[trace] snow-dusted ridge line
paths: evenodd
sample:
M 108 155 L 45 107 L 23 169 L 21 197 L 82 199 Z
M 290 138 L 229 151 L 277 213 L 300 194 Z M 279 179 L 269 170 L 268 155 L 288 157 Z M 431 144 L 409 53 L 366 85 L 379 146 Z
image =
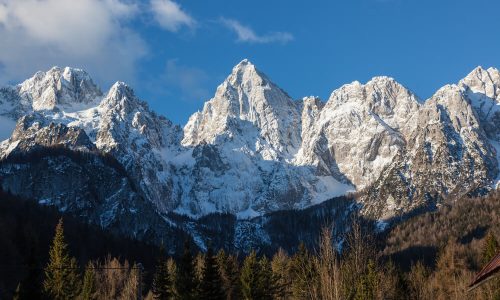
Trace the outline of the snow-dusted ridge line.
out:
M 378 217 L 389 218 L 423 203 L 454 193 L 469 193 L 493 184 L 498 175 L 498 154 L 494 152 L 500 136 L 500 72 L 496 69 L 476 68 L 456 85 L 443 87 L 425 102 L 392 78 L 378 75 L 363 85 L 356 81 L 334 90 L 326 103 L 315 97 L 306 97 L 301 100 L 294 100 L 246 59 L 236 66 L 201 110 L 192 115 L 183 129 L 150 110 L 147 104 L 136 97 L 131 87 L 121 82 L 116 83 L 104 94 L 84 70 L 55 67 L 46 72 L 38 72 L 31 78 L 16 86 L 0 89 L 0 127 L 10 129 L 19 117 L 36 113 L 47 121 L 83 129 L 91 141 L 99 150 L 110 154 L 122 163 L 144 198 L 151 202 L 160 213 L 172 211 L 196 218 L 214 212 L 230 212 L 241 218 L 248 218 L 283 209 L 301 209 L 352 191 L 377 187 L 371 195 L 358 200 L 369 203 L 365 207 Z M 427 195 L 418 174 L 431 171 L 441 182 Z M 0 158 L 21 146 L 12 138 L 0 143 Z M 397 173 L 401 181 L 391 188 L 391 172 Z M 451 171 L 460 174 L 460 178 L 448 178 Z M 471 175 L 466 173 L 469 165 L 476 166 Z M 458 183 L 468 188 L 459 190 Z M 390 199 L 403 199 L 399 204 Z M 43 128 L 31 128 L 34 133 Z M 415 200 L 413 194 L 423 199 Z M 438 157 L 444 160 L 436 164 Z

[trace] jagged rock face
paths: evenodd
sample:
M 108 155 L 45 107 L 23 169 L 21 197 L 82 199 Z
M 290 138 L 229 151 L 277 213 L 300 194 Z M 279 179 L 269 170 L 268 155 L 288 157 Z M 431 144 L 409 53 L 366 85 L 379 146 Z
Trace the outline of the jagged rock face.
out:
M 161 231 L 151 234 L 151 226 L 158 226 L 164 230 L 166 226 L 149 201 L 144 201 L 137 192 L 126 171 L 109 157 L 103 157 L 82 129 L 45 121 L 37 114 L 21 117 L 11 138 L 8 151 L 2 150 L 0 165 L 0 184 L 3 189 L 29 199 L 36 199 L 41 205 L 54 205 L 62 211 L 78 215 L 88 222 L 110 229 L 120 234 L 135 238 L 153 237 L 159 239 Z
M 323 174 L 346 180 L 352 183 L 359 189 L 366 187 L 375 181 L 380 175 L 382 171 L 403 148 L 408 131 L 410 117 L 418 112 L 419 106 L 417 98 L 409 91 L 392 79 L 385 77 L 376 77 L 365 85 L 355 82 L 335 90 L 317 118 L 309 132 L 303 139 L 303 144 L 296 161 L 302 165 L 316 165 L 319 174 Z
M 32 109 L 36 111 L 41 110 L 52 110 L 57 107 L 64 107 L 80 105 L 80 107 L 91 104 L 95 104 L 96 100 L 103 94 L 100 90 L 93 82 L 89 75 L 82 70 L 67 67 L 63 69 L 55 67 L 46 72 L 37 72 L 34 77 L 25 81 L 17 87 L 19 94 L 23 98 L 22 105 L 28 109 Z
M 364 209 L 365 214 L 380 218 L 388 218 L 410 212 L 416 208 L 428 206 L 430 202 L 434 205 L 447 198 L 453 198 L 465 195 L 476 195 L 484 193 L 498 173 L 498 163 L 495 157 L 495 151 L 488 141 L 475 111 L 466 97 L 465 91 L 457 86 L 446 86 L 438 91 L 433 97 L 426 102 L 414 117 L 416 121 L 416 126 L 408 139 L 405 152 L 401 153 L 384 171 L 382 175 L 363 198 L 366 205 Z
M 93 151 L 97 149 L 82 129 L 77 127 L 69 127 L 60 123 L 49 122 L 41 116 L 36 114 L 33 114 L 24 116 L 19 119 L 10 139 L 10 152 L 5 151 L 1 154 L 8 155 L 13 151 L 24 152 L 29 152 L 38 146 L 47 147 L 61 146 L 72 150 L 87 151 Z
M 301 137 L 302 141 L 303 141 L 313 134 L 311 132 L 319 117 L 322 109 L 323 109 L 324 105 L 320 98 L 312 96 L 303 98 L 302 103 L 301 112 L 302 110 L 301 119 L 302 126 L 301 133 Z
M 282 155 L 293 155 L 300 145 L 300 125 L 301 119 L 296 105 L 289 96 L 255 68 L 256 67 L 245 59 L 234 68 L 231 74 L 218 88 L 214 98 L 207 102 L 202 111 L 194 114 L 184 128 L 184 134 L 183 145 L 190 146 L 197 145 L 202 142 L 211 143 L 221 143 L 242 134 L 235 131 L 234 127 L 240 125 L 240 129 L 246 128 L 246 121 L 259 129 L 258 135 L 264 140 L 255 145 L 256 140 L 241 141 L 251 147 L 256 147 L 256 152 L 262 152 L 263 159 L 274 159 Z M 220 136 L 226 135 L 226 139 L 220 140 Z
M 306 207 L 347 191 L 352 187 L 330 176 L 316 176 L 314 167 L 306 165 L 295 165 L 291 162 L 301 146 L 302 134 L 301 129 L 312 122 L 322 105 L 319 100 L 305 101 L 305 105 L 294 101 L 249 62 L 244 60 L 234 68 L 230 76 L 218 87 L 215 97 L 206 103 L 202 111 L 194 114 L 184 128 L 184 138 L 181 144 L 185 147 L 205 148 L 204 144 L 213 145 L 211 153 L 220 158 L 220 169 L 202 167 L 198 158 L 191 168 L 180 168 L 182 183 L 181 204 L 180 212 L 187 213 L 204 214 L 215 211 L 224 211 L 238 213 L 242 217 L 259 215 L 268 211 Z M 304 115 L 311 117 L 303 121 Z
M 466 96 L 469 100 L 477 114 L 485 132 L 489 138 L 498 141 L 500 140 L 500 74 L 499 70 L 492 68 L 485 70 L 479 66 L 458 83 L 462 87 L 466 90 Z
M 162 211 L 173 210 L 177 204 L 172 194 L 173 182 L 170 166 L 165 160 L 169 154 L 177 151 L 181 135 L 179 127 L 173 125 L 170 121 L 151 112 L 145 103 L 136 98 L 131 88 L 122 83 L 116 83 L 99 105 L 100 120 L 96 135 L 96 144 L 99 149 L 116 157 L 125 167 L 130 172 L 131 176 L 140 188 L 145 198 L 150 200 Z
M 183 129 L 151 111 L 146 104 L 138 99 L 131 88 L 123 83 L 116 83 L 104 96 L 84 71 L 67 68 L 40 72 L 20 85 L 0 89 L 0 124 L 21 117 L 11 137 L 0 144 L 0 157 L 6 158 L 11 153 L 28 153 L 36 148 L 55 147 L 91 153 L 103 153 L 115 158 L 124 168 L 129 185 L 135 196 L 146 201 L 148 209 L 162 216 L 171 211 L 198 217 L 214 212 L 229 212 L 241 218 L 254 217 L 278 210 L 304 208 L 355 189 L 368 191 L 359 199 L 363 204 L 363 211 L 368 215 L 385 219 L 433 204 L 453 195 L 473 194 L 486 191 L 497 181 L 500 143 L 498 137 L 499 77 L 496 69 L 476 69 L 456 86 L 447 86 L 427 101 L 421 103 L 415 95 L 391 78 L 378 76 L 365 84 L 355 82 L 334 90 L 326 104 L 314 96 L 295 101 L 245 59 L 237 65 L 200 112 L 195 113 Z M 58 182 L 55 158 L 45 160 L 46 176 L 54 176 L 54 182 Z M 69 192 L 64 184 L 60 190 L 54 190 L 50 197 L 60 199 Z M 15 185 L 16 171 L 12 162 L 9 185 Z M 18 174 L 26 182 L 31 179 L 27 171 Z M 78 176 L 66 169 L 65 176 Z M 55 201 L 61 208 L 70 205 Z M 83 190 L 84 183 L 75 181 Z M 109 175 L 114 180 L 123 180 Z

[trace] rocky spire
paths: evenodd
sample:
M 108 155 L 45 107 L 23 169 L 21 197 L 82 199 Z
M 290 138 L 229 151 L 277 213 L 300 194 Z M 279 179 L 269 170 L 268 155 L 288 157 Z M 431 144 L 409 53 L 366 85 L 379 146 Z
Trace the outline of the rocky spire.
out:
M 214 143 L 218 135 L 230 132 L 232 134 L 237 131 L 235 127 L 245 126 L 244 122 L 249 122 L 258 129 L 260 135 L 277 153 L 294 153 L 300 145 L 300 115 L 296 104 L 286 93 L 273 83 L 248 60 L 244 60 L 233 68 L 232 72 L 218 88 L 214 97 L 205 104 L 202 111 L 194 114 L 184 128 L 184 145 L 196 145 L 203 142 Z

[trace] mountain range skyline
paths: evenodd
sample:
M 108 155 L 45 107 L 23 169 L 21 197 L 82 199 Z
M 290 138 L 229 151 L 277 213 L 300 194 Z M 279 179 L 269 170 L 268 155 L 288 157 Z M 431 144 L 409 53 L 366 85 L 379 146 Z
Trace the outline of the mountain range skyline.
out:
M 369 78 L 364 81 L 356 79 L 350 82 L 345 82 L 337 86 L 332 88 L 327 97 L 323 98 L 314 93 L 297 97 L 289 97 L 295 102 L 300 102 L 307 98 L 314 98 L 326 104 L 333 93 L 341 89 L 345 86 L 353 84 L 361 84 L 363 85 L 379 78 L 386 78 L 394 81 L 408 89 L 417 99 L 421 103 L 422 103 L 428 100 L 442 87 L 448 85 L 456 85 L 461 80 L 477 70 L 492 70 L 497 72 L 499 67 L 491 65 L 485 66 L 481 65 L 477 65 L 463 74 L 455 77 L 460 78 L 454 82 L 448 82 L 436 89 L 427 97 L 422 97 L 418 92 L 403 84 L 396 77 L 380 74 Z M 201 102 L 199 109 L 196 109 L 189 114 L 184 122 L 175 122 L 177 118 L 168 114 L 168 112 L 162 113 L 161 111 L 157 111 L 151 103 L 155 101 L 155 99 L 149 99 L 140 97 L 136 88 L 128 82 L 124 81 L 115 81 L 107 88 L 98 84 L 98 83 L 86 69 L 77 67 L 71 66 L 59 66 L 55 65 L 45 71 L 41 70 L 32 71 L 33 77 L 40 73 L 46 73 L 53 69 L 62 70 L 74 70 L 82 72 L 91 78 L 99 91 L 101 92 L 110 90 L 115 84 L 119 83 L 130 87 L 139 98 L 150 106 L 152 110 L 174 122 L 174 124 L 178 125 L 182 127 L 188 123 L 190 118 L 194 113 L 202 111 L 204 105 L 213 97 L 211 96 Z M 12 83 L 0 85 L 0 88 L 13 87 L 21 84 L 23 82 L 10 82 Z M 234 65 L 233 68 L 243 63 L 247 63 L 254 65 L 250 59 L 246 58 L 242 58 L 239 62 Z M 218 86 L 220 86 L 226 79 L 222 78 L 219 83 L 214 86 L 214 94 Z M 282 89 L 282 85 L 278 84 L 277 86 L 287 94 L 289 93 L 284 89 Z M 266 73 L 264 76 L 268 77 Z
M 0 5 L 0 38 L 5 41 L 0 50 L 0 84 L 20 82 L 38 70 L 47 70 L 53 66 L 71 66 L 87 70 L 101 87 L 108 88 L 117 80 L 126 82 L 133 87 L 140 98 L 147 99 L 155 111 L 168 116 L 177 124 L 184 124 L 193 111 L 200 110 L 230 69 L 243 58 L 247 57 L 261 68 L 295 99 L 310 95 L 326 99 L 334 88 L 355 80 L 365 82 L 377 75 L 392 76 L 423 98 L 428 98 L 440 87 L 450 82 L 455 82 L 476 66 L 500 66 L 497 54 L 500 49 L 499 41 L 491 38 L 489 29 L 500 27 L 499 21 L 495 13 L 500 8 L 498 2 L 489 0 L 476 1 L 472 6 L 468 1 L 431 1 L 371 0 L 301 3 L 254 1 L 245 5 L 218 0 L 209 3 L 188 1 L 160 0 L 83 0 L 73 7 L 64 0 L 25 1 L 1 0 Z
M 469 192 L 495 185 L 498 168 L 498 85 L 500 73 L 497 69 L 477 67 L 458 83 L 442 87 L 428 101 L 423 101 L 393 78 L 382 76 L 376 77 L 364 84 L 355 81 L 334 90 L 326 103 L 315 97 L 294 100 L 245 58 L 233 68 L 230 74 L 218 87 L 214 97 L 206 102 L 203 109 L 194 113 L 182 128 L 157 114 L 138 98 L 131 87 L 121 82 L 115 83 L 108 92 L 103 93 L 86 72 L 79 69 L 53 68 L 46 72 L 39 72 L 19 85 L 2 89 L 1 105 L 2 127 L 7 134 L 14 130 L 13 137 L 1 143 L 3 159 L 18 151 L 29 153 L 39 143 L 48 143 L 36 137 L 44 136 L 53 130 L 49 123 L 60 124 L 63 135 L 48 144 L 67 141 L 74 147 L 111 154 L 126 167 L 146 198 L 161 212 L 174 211 L 194 217 L 216 212 L 230 212 L 244 218 L 257 216 L 271 211 L 307 207 L 354 190 L 360 191 L 381 183 L 384 187 L 402 184 L 397 198 L 407 198 L 398 205 L 383 202 L 380 195 L 366 195 L 367 200 L 376 206 L 382 205 L 385 218 L 433 199 L 446 198 L 452 188 L 465 188 Z M 418 176 L 410 170 L 417 167 L 415 160 L 422 161 L 425 172 L 446 171 L 439 176 L 448 183 L 437 187 L 434 196 L 417 195 L 425 188 L 419 183 L 411 183 Z M 79 128 L 89 138 L 81 140 L 65 134 L 66 129 Z M 393 180 L 384 183 L 390 169 L 408 178 L 399 183 Z M 462 186 L 457 186 L 457 174 L 464 177 Z M 439 167 L 434 162 L 439 155 L 444 159 Z M 474 160 L 475 168 L 467 166 L 469 158 Z M 390 191 L 385 197 L 394 198 L 396 191 Z M 451 169 L 455 169 L 452 178 L 446 179 Z M 411 199 L 420 197 L 422 202 Z

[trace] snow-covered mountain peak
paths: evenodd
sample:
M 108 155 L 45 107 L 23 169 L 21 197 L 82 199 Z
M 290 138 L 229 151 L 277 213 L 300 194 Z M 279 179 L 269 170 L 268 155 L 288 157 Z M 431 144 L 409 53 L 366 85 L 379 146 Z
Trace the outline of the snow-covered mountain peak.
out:
M 481 93 L 486 96 L 500 103 L 500 71 L 495 68 L 491 68 L 485 69 L 481 67 L 477 67 L 464 78 L 460 81 L 460 85 L 468 89 L 473 93 Z
M 110 89 L 108 93 L 99 105 L 99 110 L 101 115 L 97 143 L 106 146 L 109 140 L 119 144 L 128 144 L 123 139 L 130 139 L 134 141 L 141 140 L 139 143 L 143 143 L 142 139 L 147 139 L 149 146 L 153 145 L 160 148 L 164 141 L 164 131 L 176 130 L 171 122 L 165 118 L 161 118 L 151 111 L 146 103 L 137 98 L 132 88 L 122 82 L 116 82 Z
M 236 65 L 233 68 L 233 73 L 238 70 L 241 69 L 243 69 L 247 67 L 254 68 L 255 70 L 255 65 L 249 60 L 245 58 Z
M 329 105 L 337 106 L 349 102 L 359 102 L 360 104 L 373 105 L 374 102 L 383 102 L 389 100 L 393 102 L 397 100 L 402 100 L 405 102 L 419 102 L 417 97 L 414 94 L 401 84 L 391 77 L 383 76 L 377 76 L 368 81 L 367 83 L 363 84 L 358 81 L 346 84 L 335 90 L 331 94 L 328 101 Z
M 455 127 L 459 129 L 463 127 L 478 127 L 479 125 L 476 114 L 473 109 L 468 100 L 465 96 L 463 88 L 454 84 L 447 85 L 439 89 L 430 99 L 426 101 L 425 106 L 433 109 L 437 109 L 440 113 L 440 122 L 446 122 L 448 121 L 453 123 Z
M 185 135 L 183 145 L 197 145 L 203 142 L 210 143 L 216 142 L 218 136 L 225 135 L 233 136 L 247 133 L 241 132 L 242 128 L 249 128 L 248 125 L 254 126 L 258 130 L 258 135 L 262 138 L 276 151 L 280 153 L 293 153 L 300 144 L 300 120 L 300 113 L 297 105 L 285 92 L 272 82 L 252 64 L 248 60 L 244 60 L 233 68 L 232 72 L 218 88 L 214 97 L 204 105 L 203 110 L 193 115 L 183 130 Z M 248 145 L 257 143 L 253 141 L 244 141 Z
M 243 59 L 243 60 L 233 67 L 230 77 L 232 76 L 243 75 L 244 73 L 257 72 L 258 72 L 255 65 L 247 59 Z M 261 77 L 264 74 L 260 74 Z
M 391 77 L 385 76 L 376 76 L 366 83 L 365 86 L 367 88 L 372 88 L 376 91 L 380 91 L 382 93 L 390 93 L 403 94 L 410 95 L 416 98 L 416 96 L 408 89 L 403 85 Z
M 310 105 L 323 106 L 324 104 L 322 100 L 321 102 L 321 98 L 317 96 L 310 96 L 302 98 L 302 104 L 305 106 L 312 106 Z
M 476 113 L 477 113 L 482 126 L 488 137 L 496 141 L 496 142 L 500 141 L 500 71 L 495 68 L 491 68 L 485 69 L 481 67 L 477 67 L 463 79 L 459 82 L 459 86 L 465 90 L 465 93 Z
M 99 106 L 102 108 L 110 108 L 119 107 L 122 112 L 127 113 L 133 110 L 140 100 L 137 99 L 134 92 L 132 88 L 122 82 L 116 82 L 110 89 L 107 94 L 102 101 Z
M 494 82 L 498 81 L 498 80 L 500 76 L 500 72 L 497 68 L 491 67 L 487 68 L 487 69 L 481 66 L 479 66 L 475 68 L 462 80 L 468 81 L 466 80 L 478 79 L 483 82 L 486 81 Z
M 261 89 L 279 89 L 283 93 L 283 91 L 273 83 L 272 83 L 266 75 L 258 70 L 255 65 L 248 60 L 244 59 L 233 68 L 231 73 L 222 84 L 218 87 L 217 93 L 225 93 L 229 89 L 242 89 L 242 90 L 250 93 L 254 90 Z M 264 97 L 262 100 L 266 100 Z
M 159 127 L 163 126 L 169 130 L 173 127 L 179 127 L 173 125 L 171 121 L 162 116 L 158 116 L 155 112 L 151 111 L 147 103 L 139 99 L 132 88 L 123 82 L 116 82 L 110 89 L 99 105 L 98 109 L 102 117 L 101 120 L 101 128 L 105 123 L 112 122 L 124 122 L 121 127 L 134 126 L 140 129 L 141 134 L 145 133 L 147 128 L 155 128 L 154 131 L 162 131 Z M 162 139 L 158 138 L 153 144 L 162 144 Z M 105 127 L 109 125 L 108 123 Z
M 38 72 L 31 78 L 17 86 L 19 94 L 22 98 L 22 103 L 25 109 L 42 110 L 52 110 L 58 107 L 64 107 L 70 111 L 72 107 L 75 110 L 81 109 L 86 106 L 95 105 L 103 93 L 84 70 L 66 67 L 66 68 L 53 67 L 49 71 L 43 72 Z
M 451 93 L 451 94 L 455 94 L 463 92 L 462 91 L 461 87 L 455 84 L 447 84 L 437 90 L 431 98 L 430 100 L 437 97 L 437 98 L 441 98 L 445 97 Z
M 345 112 L 354 111 L 360 112 L 364 111 L 375 116 L 395 129 L 403 127 L 414 112 L 418 110 L 420 99 L 409 90 L 391 77 L 383 76 L 379 76 L 373 78 L 365 84 L 355 81 L 349 84 L 344 85 L 340 88 L 333 91 L 325 107 L 325 113 L 324 120 L 329 119 L 331 115 L 327 111 L 341 111 Z

